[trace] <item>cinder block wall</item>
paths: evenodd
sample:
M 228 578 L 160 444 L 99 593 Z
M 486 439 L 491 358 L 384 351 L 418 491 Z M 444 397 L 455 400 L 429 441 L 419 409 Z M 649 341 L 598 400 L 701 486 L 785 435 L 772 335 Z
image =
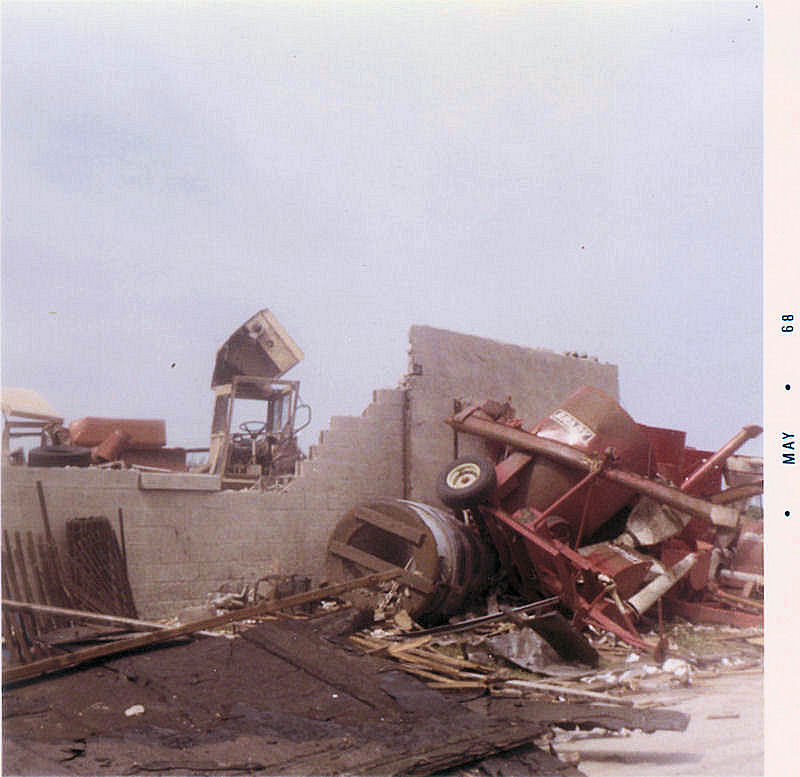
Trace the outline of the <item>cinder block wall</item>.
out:
M 454 402 L 459 400 L 464 406 L 490 398 L 503 401 L 509 397 L 518 417 L 533 423 L 556 408 L 561 401 L 583 385 L 591 385 L 618 399 L 618 374 L 616 366 L 591 359 L 560 355 L 548 350 L 527 348 L 426 326 L 413 326 L 410 331 L 410 355 L 409 374 L 406 379 L 409 400 L 408 417 L 408 498 L 440 506 L 435 490 L 436 476 L 453 459 L 456 448 L 459 455 L 482 452 L 483 446 L 480 441 L 463 434 L 456 435 L 442 420 L 454 414 Z
M 454 433 L 442 420 L 453 413 L 453 402 L 510 397 L 520 417 L 536 420 L 577 387 L 588 383 L 617 396 L 616 367 L 427 327 L 413 327 L 410 334 L 412 364 L 403 389 L 380 389 L 360 417 L 335 416 L 300 466 L 297 478 L 281 492 L 249 492 L 152 491 L 140 489 L 138 472 L 3 467 L 2 510 L 4 530 L 43 532 L 35 481 L 41 480 L 56 542 L 64 547 L 66 520 L 75 517 L 106 515 L 116 530 L 118 509 L 123 511 L 129 575 L 141 618 L 174 616 L 187 606 L 200 605 L 224 583 L 239 588 L 269 574 L 303 574 L 318 584 L 324 575 L 325 548 L 334 524 L 357 503 L 381 496 L 407 497 L 436 504 L 435 477 L 454 455 Z M 476 444 L 461 434 L 457 443 L 462 454 Z
M 125 471 L 3 467 L 2 499 L 4 530 L 44 532 L 35 481 L 42 482 L 52 530 L 59 548 L 65 547 L 67 519 L 76 517 L 105 515 L 118 530 L 118 508 L 123 510 L 129 577 L 141 618 L 171 617 L 187 606 L 200 605 L 223 584 L 241 587 L 269 574 L 304 574 L 318 584 L 323 577 L 325 546 L 334 524 L 357 503 L 381 496 L 403 496 L 403 422 L 405 391 L 381 389 L 361 417 L 335 417 L 300 469 L 299 476 L 281 492 L 229 491 L 218 492 L 141 490 L 137 471 Z

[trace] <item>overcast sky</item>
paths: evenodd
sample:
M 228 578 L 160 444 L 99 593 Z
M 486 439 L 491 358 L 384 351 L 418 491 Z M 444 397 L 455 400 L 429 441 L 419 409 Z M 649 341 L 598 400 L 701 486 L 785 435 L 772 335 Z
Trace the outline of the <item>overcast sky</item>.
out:
M 393 387 L 406 370 L 407 334 L 411 324 L 426 324 L 532 347 L 586 353 L 618 365 L 622 404 L 639 422 L 688 430 L 688 444 L 715 449 L 747 423 L 761 423 L 762 21 L 761 2 L 439 3 L 3 3 L 2 144 L 2 384 L 37 389 L 69 420 L 88 415 L 166 418 L 169 445 L 207 446 L 211 409 L 210 381 L 216 350 L 230 333 L 259 308 L 270 307 L 305 352 L 306 360 L 286 376 L 302 380 L 302 396 L 314 409 L 314 425 L 302 440 L 308 446 L 333 414 L 360 414 L 375 388 Z M 760 440 L 743 450 L 759 453 Z

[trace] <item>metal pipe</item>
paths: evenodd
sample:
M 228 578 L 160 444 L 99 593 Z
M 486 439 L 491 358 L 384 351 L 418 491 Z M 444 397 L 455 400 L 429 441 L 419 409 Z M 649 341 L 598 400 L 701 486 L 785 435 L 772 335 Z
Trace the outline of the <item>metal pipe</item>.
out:
M 650 583 L 633 596 L 627 602 L 636 614 L 640 616 L 659 600 L 681 579 L 692 569 L 698 559 L 698 554 L 690 552 L 668 570 Z
M 720 492 L 710 497 L 710 501 L 716 504 L 726 504 L 763 494 L 763 480 L 759 480 L 758 482 L 745 484 L 738 486 L 734 486 Z
M 396 634 L 397 638 L 418 638 L 422 636 L 446 633 L 453 633 L 468 630 L 478 626 L 509 618 L 508 612 L 500 611 L 458 622 L 445 624 L 425 629 Z M 532 618 L 545 617 L 553 612 L 553 608 L 560 602 L 560 596 L 553 596 L 535 602 L 510 608 L 510 612 L 516 614 L 526 614 L 534 611 Z M 545 613 L 534 612 L 543 609 Z
M 462 420 L 449 419 L 445 421 L 457 431 L 477 436 L 514 447 L 531 453 L 543 455 L 572 468 L 590 471 L 600 466 L 589 457 L 568 445 L 537 436 L 529 432 L 472 415 Z
M 598 458 L 592 458 L 565 444 L 537 436 L 529 432 L 472 416 L 462 420 L 449 419 L 445 422 L 458 431 L 498 442 L 531 453 L 545 456 L 566 466 L 589 472 L 602 468 L 603 462 Z M 678 489 L 658 483 L 640 475 L 608 466 L 602 470 L 601 476 L 690 514 L 709 520 L 716 525 L 734 527 L 738 525 L 738 511 L 723 505 L 716 505 L 685 493 Z
M 763 587 L 765 582 L 764 575 L 754 573 L 750 573 L 726 569 L 719 570 L 719 577 L 723 582 L 744 583 L 753 583 Z
M 12 610 L 37 614 L 44 614 L 62 616 L 71 619 L 113 627 L 132 628 L 149 631 L 156 631 L 168 628 L 166 624 L 88 611 L 44 605 L 32 602 L 17 601 L 3 598 L 2 607 Z M 203 632 L 210 635 L 219 636 L 212 632 Z
M 680 490 L 688 493 L 705 475 L 717 465 L 722 463 L 746 442 L 751 439 L 761 434 L 763 430 L 760 426 L 753 425 L 746 426 L 699 467 L 681 484 Z
M 603 476 L 609 479 L 652 497 L 658 501 L 690 514 L 707 519 L 715 525 L 734 528 L 738 526 L 739 520 L 739 511 L 721 504 L 713 504 L 706 500 L 684 493 L 678 489 L 650 480 L 642 476 L 619 469 L 609 469 L 603 472 Z
M 711 596 L 725 603 L 732 604 L 743 609 L 750 609 L 760 614 L 763 613 L 764 607 L 763 601 L 758 601 L 740 596 L 735 595 L 723 590 L 713 582 L 709 582 L 707 589 Z

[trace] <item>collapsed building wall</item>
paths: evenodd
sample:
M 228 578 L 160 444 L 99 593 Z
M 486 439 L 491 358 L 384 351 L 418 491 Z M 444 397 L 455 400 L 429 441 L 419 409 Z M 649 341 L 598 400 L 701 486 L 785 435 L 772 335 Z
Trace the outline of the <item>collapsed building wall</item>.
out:
M 517 414 L 532 421 L 549 411 L 565 396 L 586 383 L 618 396 L 616 366 L 427 327 L 411 328 L 410 369 L 403 388 L 378 390 L 361 416 L 335 416 L 300 466 L 297 477 L 280 491 L 217 491 L 211 476 L 181 475 L 155 476 L 137 472 L 96 469 L 4 467 L 2 495 L 3 528 L 10 532 L 43 532 L 36 483 L 41 480 L 55 541 L 63 547 L 69 518 L 105 515 L 116 529 L 119 509 L 123 512 L 129 577 L 141 618 L 157 618 L 175 614 L 185 607 L 201 604 L 224 583 L 240 587 L 267 575 L 296 573 L 310 577 L 315 584 L 321 581 L 327 540 L 337 521 L 356 504 L 380 497 L 405 497 L 438 504 L 434 486 L 437 473 L 459 452 L 464 453 L 477 443 L 462 435 L 457 440 L 442 420 L 453 413 L 454 402 L 511 396 Z

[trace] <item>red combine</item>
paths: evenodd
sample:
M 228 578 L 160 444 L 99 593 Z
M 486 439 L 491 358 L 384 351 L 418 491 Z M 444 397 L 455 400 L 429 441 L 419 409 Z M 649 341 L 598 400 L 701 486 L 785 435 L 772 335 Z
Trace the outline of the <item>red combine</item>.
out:
M 509 407 L 492 401 L 468 408 L 447 421 L 455 430 L 485 439 L 490 457 L 470 456 L 454 460 L 438 479 L 437 492 L 443 502 L 480 526 L 488 535 L 513 586 L 528 599 L 557 594 L 577 629 L 590 622 L 640 649 L 657 649 L 638 634 L 637 621 L 670 590 L 669 606 L 675 611 L 698 619 L 746 624 L 761 622 L 762 603 L 749 597 L 754 585 L 764 584 L 751 550 L 736 550 L 738 540 L 758 535 L 753 525 L 744 522 L 741 508 L 748 497 L 763 491 L 763 480 L 721 490 L 721 471 L 727 459 L 747 440 L 761 433 L 760 426 L 747 426 L 715 454 L 684 447 L 684 433 L 637 424 L 613 399 L 595 388 L 582 387 L 536 425 L 526 428 Z M 724 585 L 750 583 L 750 589 L 735 593 L 724 590 Z M 750 572 L 735 570 L 739 557 Z

